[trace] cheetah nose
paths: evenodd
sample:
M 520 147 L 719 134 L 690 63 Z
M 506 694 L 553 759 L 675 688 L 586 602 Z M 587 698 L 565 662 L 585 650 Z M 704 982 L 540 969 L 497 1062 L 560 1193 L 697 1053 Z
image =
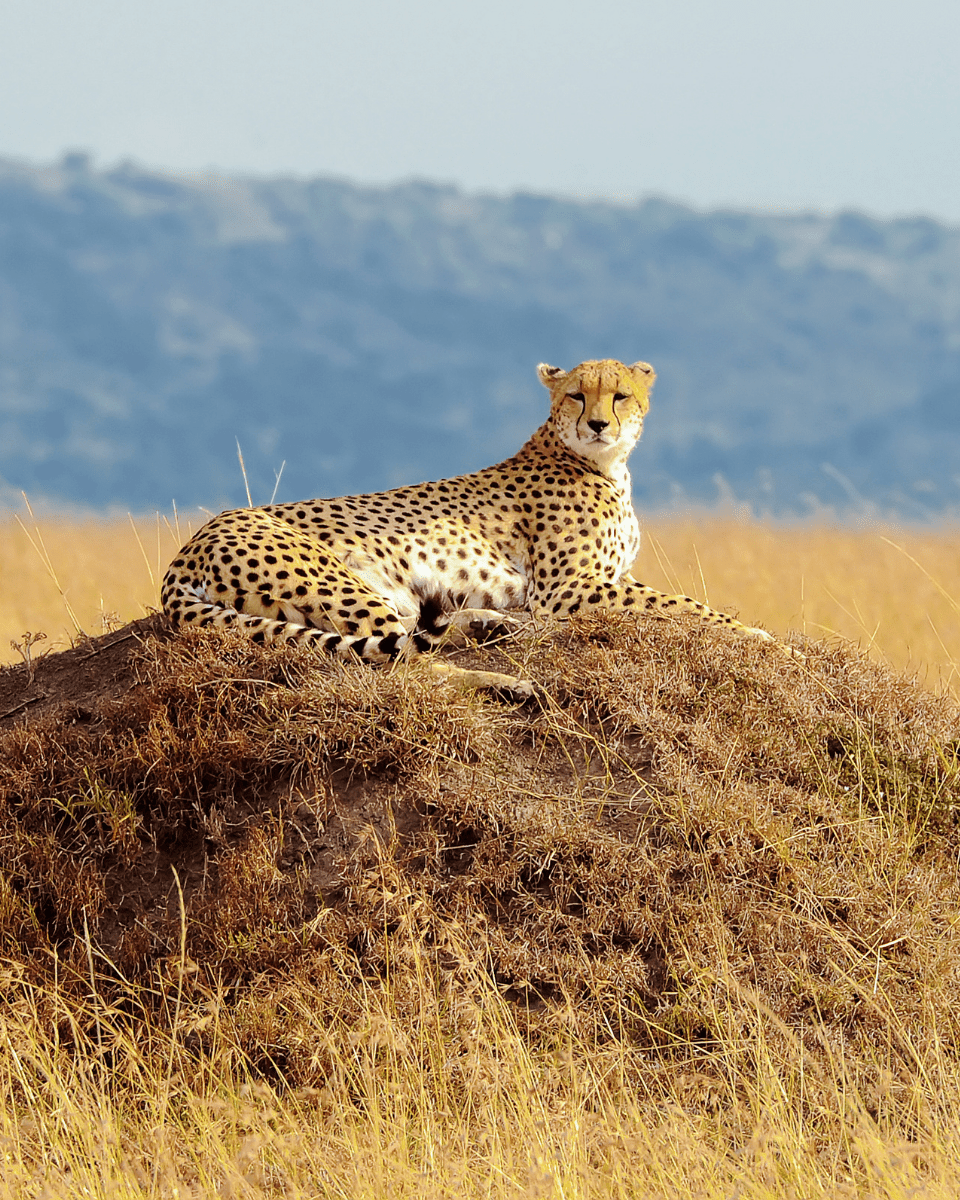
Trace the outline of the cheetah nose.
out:
M 598 434 L 602 432 L 609 424 L 609 422 L 601 419 L 593 419 L 586 422 L 591 430 Z

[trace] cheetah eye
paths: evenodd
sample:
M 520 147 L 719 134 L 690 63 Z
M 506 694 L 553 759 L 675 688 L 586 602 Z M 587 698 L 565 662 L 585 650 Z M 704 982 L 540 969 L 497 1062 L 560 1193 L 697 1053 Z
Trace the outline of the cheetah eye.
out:
M 623 400 L 627 398 L 627 394 L 616 392 L 613 397 L 614 401 Z
M 585 400 L 585 396 L 583 392 L 579 391 L 578 392 L 570 393 L 568 394 L 568 398 L 571 398 L 579 402 L 583 402 Z

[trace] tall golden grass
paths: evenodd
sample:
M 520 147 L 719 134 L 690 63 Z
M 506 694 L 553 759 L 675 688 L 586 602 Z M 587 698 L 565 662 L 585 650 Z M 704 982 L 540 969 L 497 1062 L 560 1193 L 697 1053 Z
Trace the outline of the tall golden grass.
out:
M 6 1005 L 0 1033 L 0 1154 L 0 1198 L 207 1200 L 214 1197 L 385 1200 L 515 1200 L 600 1200 L 823 1200 L 954 1200 L 960 1192 L 960 1125 L 955 1076 L 933 1119 L 929 1089 L 891 1079 L 890 1091 L 899 1090 L 897 1117 L 914 1125 L 914 1136 L 885 1135 L 883 1123 L 871 1117 L 837 1061 L 833 1077 L 804 1079 L 802 1055 L 790 1090 L 783 1089 L 783 1049 L 767 1044 L 758 1029 L 740 1029 L 715 1051 L 735 1064 L 749 1041 L 755 1070 L 732 1067 L 740 1091 L 736 1113 L 712 1113 L 701 1095 L 691 1104 L 699 1079 L 692 1063 L 689 1095 L 676 1086 L 658 1097 L 635 1095 L 623 1082 L 637 1066 L 626 1048 L 599 1050 L 563 1036 L 562 1019 L 555 1048 L 537 1052 L 518 1031 L 509 1004 L 489 984 L 461 1002 L 472 1046 L 469 1087 L 453 1081 L 443 1057 L 457 1053 L 438 1032 L 413 1046 L 402 1033 L 398 999 L 386 983 L 363 996 L 360 1019 L 315 1029 L 317 1052 L 327 1055 L 330 1083 L 319 1090 L 273 1088 L 228 1065 L 238 1057 L 222 995 L 208 1001 L 209 1051 L 201 1064 L 184 1046 L 192 1025 L 175 1014 L 167 1026 L 136 1012 L 134 1019 L 99 999 L 94 979 L 87 1012 L 59 1005 L 61 1037 L 49 1038 L 50 1011 L 59 1012 L 56 993 L 34 993 Z M 810 1107 L 835 1114 L 835 1128 L 826 1132 Z M 306 1012 L 317 1000 L 307 991 L 294 1002 Z M 438 1001 L 424 979 L 424 1008 Z
M 644 543 L 634 574 L 652 586 L 688 594 L 776 632 L 796 628 L 813 637 L 841 637 L 856 643 L 878 660 L 915 675 L 932 688 L 960 689 L 960 530 L 783 526 L 710 514 L 646 520 Z M 21 640 L 25 631 L 43 631 L 48 639 L 38 650 L 65 648 L 79 631 L 96 636 L 112 623 L 133 620 L 158 605 L 159 579 L 178 548 L 202 521 L 160 516 L 133 520 L 36 520 L 26 514 L 0 519 L 0 663 L 19 660 L 10 640 Z
M 891 667 L 915 676 L 934 689 L 960 687 L 960 529 L 925 530 L 890 527 L 784 526 L 707 516 L 648 521 L 643 548 L 635 573 L 653 586 L 681 590 L 722 610 L 739 612 L 740 618 L 778 632 L 796 628 L 812 638 L 842 637 Z
M 488 975 L 484 947 L 466 939 L 458 957 L 477 966 L 471 988 L 443 991 L 425 970 L 417 993 L 393 991 L 389 977 L 360 987 L 350 1015 L 329 1022 L 320 999 L 293 979 L 261 1020 L 284 1020 L 304 1030 L 308 1048 L 327 1063 L 324 1088 L 270 1087 L 244 1067 L 238 1002 L 213 986 L 203 993 L 184 946 L 148 980 L 124 987 L 90 942 L 88 1001 L 36 983 L 16 958 L 0 959 L 0 1197 L 492 1197 L 766 1200 L 953 1198 L 960 1194 L 960 1075 L 953 1052 L 956 1030 L 940 1028 L 932 1002 L 911 1027 L 886 994 L 880 952 L 905 940 L 896 927 L 878 944 L 872 992 L 855 998 L 878 1012 L 876 1095 L 864 1095 L 840 1053 L 824 1063 L 719 958 L 705 986 L 716 998 L 715 1035 L 708 1052 L 691 1042 L 688 1072 L 660 1076 L 646 1052 L 614 1038 L 599 1046 L 578 1040 L 559 1005 L 553 1042 L 532 1043 L 517 1026 L 517 1010 Z M 708 516 L 650 522 L 636 574 L 653 585 L 694 595 L 770 628 L 851 639 L 895 667 L 916 671 L 932 687 L 960 688 L 959 533 L 776 527 Z M 69 522 L 26 518 L 0 528 L 0 654 L 17 659 L 8 642 L 42 629 L 51 649 L 152 608 L 166 563 L 190 531 L 164 521 Z M 922 827 L 902 834 L 903 852 L 883 856 L 881 792 L 863 797 L 860 815 L 832 831 L 834 844 L 854 850 L 858 876 L 895 901 L 909 932 L 917 869 L 930 853 Z M 932 960 L 919 963 L 917 978 L 934 993 L 957 976 Z M 702 903 L 723 918 L 724 892 L 706 887 Z M 777 841 L 787 867 L 804 830 Z M 717 1073 L 729 1079 L 729 1096 L 711 1103 Z M 11 885 L 0 875 L 0 911 L 14 903 Z M 402 1031 L 413 1006 L 421 1017 L 414 1040 Z M 833 926 L 807 914 L 827 944 Z M 895 1074 L 887 1064 L 904 1060 L 917 1068 Z
M 11 640 L 21 640 L 25 631 L 45 633 L 47 640 L 36 649 L 38 653 L 68 648 L 78 635 L 97 636 L 109 628 L 140 617 L 159 604 L 160 580 L 175 552 L 202 520 L 189 523 L 175 517 L 104 519 L 36 518 L 27 511 L 0 519 L 0 662 L 19 661 L 19 653 L 11 647 Z

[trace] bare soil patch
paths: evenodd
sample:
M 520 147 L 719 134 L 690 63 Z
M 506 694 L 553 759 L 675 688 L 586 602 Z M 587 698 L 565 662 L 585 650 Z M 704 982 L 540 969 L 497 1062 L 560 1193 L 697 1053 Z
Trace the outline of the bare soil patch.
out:
M 77 719 L 90 719 L 101 702 L 121 696 L 135 683 L 135 675 L 131 662 L 132 651 L 147 639 L 164 639 L 172 634 L 160 613 L 133 622 L 120 629 L 94 639 L 84 639 L 69 650 L 58 653 L 45 653 L 41 644 L 34 645 L 32 663 L 20 663 L 0 669 L 0 730 L 31 723 L 43 715 L 59 711 L 61 720 L 67 707 L 74 706 Z

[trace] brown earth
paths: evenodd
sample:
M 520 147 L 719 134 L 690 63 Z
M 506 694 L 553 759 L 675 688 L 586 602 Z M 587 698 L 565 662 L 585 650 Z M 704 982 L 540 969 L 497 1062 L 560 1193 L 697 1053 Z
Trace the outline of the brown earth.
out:
M 148 983 L 182 952 L 201 996 L 225 987 L 246 1018 L 250 1061 L 299 1084 L 322 1082 L 323 1074 L 290 1003 L 298 991 L 342 1018 L 361 990 L 389 980 L 412 1027 L 418 1022 L 412 981 L 426 974 L 446 989 L 469 989 L 479 972 L 516 1003 L 517 1020 L 533 1039 L 553 1037 L 558 1020 L 592 1043 L 628 1039 L 642 1049 L 651 1072 L 694 1055 L 715 1094 L 725 1071 L 709 1055 L 731 1021 L 762 1026 L 771 1041 L 799 1039 L 812 1054 L 845 1056 L 866 1086 L 892 1060 L 907 1073 L 934 1068 L 902 1031 L 936 1018 L 938 1055 L 957 1056 L 960 1002 L 960 886 L 956 872 L 960 718 L 955 706 L 839 644 L 804 643 L 805 662 L 692 624 L 599 616 L 521 635 L 461 657 L 461 662 L 535 679 L 542 701 L 513 707 L 433 679 L 418 663 L 385 671 L 316 657 L 297 647 L 262 650 L 234 632 L 172 636 L 155 616 L 57 655 L 0 671 L 0 951 L 29 981 L 56 978 L 63 995 L 84 989 L 93 957 L 108 980 Z
M 0 668 L 0 730 L 31 724 L 39 717 L 56 711 L 62 715 L 71 704 L 76 710 L 76 719 L 89 719 L 98 703 L 122 696 L 133 684 L 136 677 L 131 662 L 131 652 L 147 639 L 162 639 L 172 635 L 161 615 L 157 614 L 133 622 L 122 628 L 95 639 L 83 639 L 71 649 L 61 653 L 46 653 L 39 647 L 34 648 L 31 662 Z

